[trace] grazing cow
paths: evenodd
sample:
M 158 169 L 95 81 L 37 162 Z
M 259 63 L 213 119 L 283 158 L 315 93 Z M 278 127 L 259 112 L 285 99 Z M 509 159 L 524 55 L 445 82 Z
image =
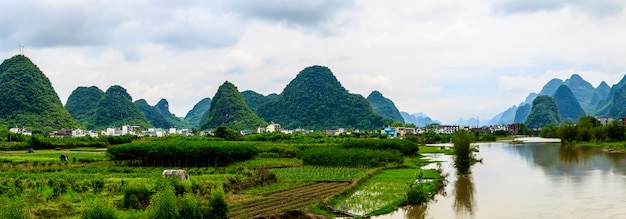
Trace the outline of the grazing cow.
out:
M 163 174 L 164 177 L 173 176 L 180 179 L 181 180 L 189 180 L 189 174 L 184 170 L 165 170 L 164 169 Z
M 60 157 L 60 160 L 63 162 L 67 162 L 68 160 L 68 156 L 64 154 L 63 153 Z

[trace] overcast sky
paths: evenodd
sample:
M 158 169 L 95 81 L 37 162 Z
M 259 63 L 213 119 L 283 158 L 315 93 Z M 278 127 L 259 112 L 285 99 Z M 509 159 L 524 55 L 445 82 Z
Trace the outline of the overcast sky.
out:
M 153 106 L 163 97 L 170 102 L 170 110 L 178 116 L 183 116 L 200 100 L 214 95 L 218 86 L 228 79 L 241 90 L 253 90 L 262 94 L 279 93 L 305 66 L 320 65 L 329 67 L 345 88 L 366 97 L 374 89 L 393 100 L 399 109 L 411 113 L 422 112 L 445 123 L 478 116 L 486 121 L 496 114 L 522 101 L 531 92 L 539 92 L 542 86 L 553 78 L 565 79 L 575 72 L 596 86 L 603 80 L 612 86 L 626 74 L 626 24 L 625 1 L 615 0 L 486 0 L 388 1 L 312 0 L 302 1 L 284 0 L 262 1 L 230 0 L 197 1 L 191 0 L 135 0 L 121 1 L 99 0 L 22 0 L 3 2 L 0 14 L 0 57 L 7 59 L 19 53 L 19 45 L 25 45 L 25 54 L 49 77 L 63 104 L 76 87 L 96 85 L 103 90 L 117 84 L 126 88 L 134 100 L 145 99 Z

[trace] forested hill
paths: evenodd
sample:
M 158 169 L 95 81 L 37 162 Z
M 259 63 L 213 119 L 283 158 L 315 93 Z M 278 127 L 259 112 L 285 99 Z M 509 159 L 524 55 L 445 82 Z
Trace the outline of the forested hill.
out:
M 548 124 L 557 125 L 561 124 L 561 116 L 556 102 L 553 97 L 546 95 L 539 95 L 533 102 L 532 110 L 530 114 L 526 120 L 525 123 L 528 128 L 541 128 Z
M 259 106 L 278 96 L 275 94 L 271 94 L 267 96 L 265 96 L 254 91 L 248 90 L 242 92 L 241 93 L 244 98 L 244 99 L 248 106 L 253 112 L 258 114 L 257 110 Z
M 405 123 L 404 119 L 395 105 L 392 100 L 385 97 L 378 91 L 374 91 L 366 98 L 372 107 L 375 112 L 381 115 L 394 121 L 399 121 Z
M 209 110 L 208 118 L 201 126 L 202 129 L 208 129 L 215 128 L 219 126 L 224 126 L 236 130 L 254 129 L 266 125 L 266 122 L 253 113 L 247 105 L 242 95 L 233 84 L 227 81 L 219 87 L 211 102 L 211 106 Z
M 175 126 L 169 121 L 159 112 L 157 108 L 149 105 L 144 99 L 141 99 L 134 102 L 134 103 L 137 108 L 142 111 L 146 118 L 154 127 L 158 128 L 167 129 Z
M 277 97 L 260 106 L 258 110 L 259 116 L 266 120 L 281 124 L 283 128 L 301 128 L 318 130 L 340 128 L 379 128 L 392 123 L 392 120 L 383 117 L 374 112 L 368 101 L 360 95 L 350 94 L 340 83 L 335 77 L 329 68 L 321 66 L 312 66 L 304 69 L 293 79 Z
M 95 117 L 96 109 L 100 100 L 104 96 L 104 92 L 94 85 L 89 87 L 79 87 L 74 90 L 70 95 L 66 103 L 65 107 L 74 119 L 78 120 L 79 123 L 88 129 L 92 129 L 95 128 Z
M 173 126 L 170 127 L 183 128 L 190 128 L 188 124 L 169 111 L 169 102 L 165 99 L 161 99 L 154 107 L 165 119 L 173 125 Z
M 0 124 L 7 126 L 23 126 L 33 131 L 49 132 L 63 128 L 78 128 L 79 124 L 71 116 L 63 106 L 57 94 L 53 88 L 49 80 L 43 73 L 30 59 L 23 55 L 17 55 L 5 60 L 0 65 Z
M 203 122 L 207 120 L 208 118 L 208 113 L 211 105 L 211 99 L 209 98 L 204 98 L 196 104 L 194 106 L 186 115 L 184 119 L 185 122 L 189 124 L 192 128 L 199 128 Z
M 132 97 L 127 93 L 126 89 L 118 85 L 115 85 L 108 88 L 103 97 L 99 102 L 96 110 L 95 119 L 95 126 L 98 128 L 105 128 L 113 126 L 118 127 L 125 125 L 141 126 L 141 128 L 146 128 L 153 127 L 142 112 L 138 108 L 132 101 Z

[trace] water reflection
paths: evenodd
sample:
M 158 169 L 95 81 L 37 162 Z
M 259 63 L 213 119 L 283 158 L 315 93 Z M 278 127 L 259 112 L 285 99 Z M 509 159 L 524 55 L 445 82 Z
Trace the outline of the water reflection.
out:
M 415 205 L 411 206 L 408 206 L 403 208 L 404 214 L 406 219 L 422 219 L 426 218 L 426 214 L 428 207 L 427 205 Z
M 467 217 L 472 218 L 474 214 L 474 211 L 476 207 L 474 197 L 476 192 L 474 184 L 471 175 L 465 175 L 461 176 L 458 176 L 454 184 L 454 189 L 453 193 L 454 197 L 454 201 L 453 208 L 457 214 L 457 218 L 462 218 Z

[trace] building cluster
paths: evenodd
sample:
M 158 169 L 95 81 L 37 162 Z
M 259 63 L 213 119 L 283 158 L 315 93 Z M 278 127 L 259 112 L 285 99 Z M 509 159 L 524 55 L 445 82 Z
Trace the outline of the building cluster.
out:
M 120 127 L 110 127 L 99 132 L 92 130 L 84 130 L 79 128 L 74 130 L 63 129 L 49 133 L 49 137 L 83 137 L 88 136 L 92 137 L 105 136 L 118 136 L 130 134 L 130 135 L 160 137 L 173 134 L 185 136 L 195 135 L 190 129 L 183 129 L 171 128 L 167 129 L 157 128 L 149 128 L 146 130 L 140 130 L 140 126 L 124 125 Z M 389 137 L 403 137 L 408 134 L 415 135 L 420 135 L 426 132 L 432 132 L 438 134 L 452 134 L 460 130 L 478 130 L 482 132 L 489 132 L 491 133 L 504 131 L 512 135 L 519 133 L 522 125 L 518 123 L 505 125 L 495 125 L 479 127 L 473 127 L 454 125 L 439 125 L 423 127 L 388 127 L 381 129 L 379 134 Z M 280 133 L 289 134 L 299 133 L 304 134 L 314 133 L 314 130 L 308 130 L 300 128 L 292 129 L 283 129 L 280 124 L 272 122 L 264 127 L 259 127 L 255 130 L 241 130 L 240 134 L 245 135 L 249 135 L 253 133 L 280 132 Z M 359 129 L 349 130 L 342 128 L 331 130 L 324 130 L 323 132 L 330 135 L 335 135 L 359 133 Z M 17 133 L 29 136 L 33 134 L 23 127 L 15 127 L 8 130 L 12 133 Z M 614 119 L 610 116 L 605 117 L 595 117 L 600 124 L 605 125 L 609 125 Z M 200 132 L 200 135 L 212 135 L 212 130 L 209 130 Z M 626 126 L 626 117 L 621 117 L 620 124 Z

